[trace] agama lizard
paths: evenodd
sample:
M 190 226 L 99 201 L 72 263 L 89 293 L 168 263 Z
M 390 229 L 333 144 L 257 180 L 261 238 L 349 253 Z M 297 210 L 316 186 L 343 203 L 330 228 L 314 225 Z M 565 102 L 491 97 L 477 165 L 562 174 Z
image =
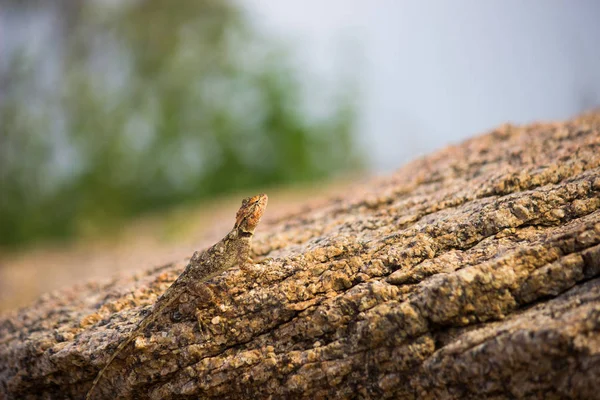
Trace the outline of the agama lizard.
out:
M 255 230 L 266 208 L 268 199 L 267 194 L 261 194 L 244 199 L 240 208 L 237 213 L 234 227 L 222 240 L 203 252 L 195 252 L 184 271 L 156 302 L 150 314 L 146 316 L 124 341 L 117 348 L 108 360 L 105 366 L 100 370 L 86 396 L 86 400 L 91 400 L 95 388 L 115 359 L 125 348 L 165 311 L 174 308 L 188 296 L 212 298 L 212 291 L 203 283 L 209 279 L 236 265 L 245 266 L 250 262 L 251 240 Z

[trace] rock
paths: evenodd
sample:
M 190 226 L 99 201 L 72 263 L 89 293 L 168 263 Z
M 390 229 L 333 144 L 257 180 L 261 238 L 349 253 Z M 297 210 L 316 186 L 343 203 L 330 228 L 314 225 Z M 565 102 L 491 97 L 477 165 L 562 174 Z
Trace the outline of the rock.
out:
M 193 312 L 178 321 L 160 320 L 134 341 L 105 376 L 100 393 L 107 397 L 163 399 L 189 398 L 412 398 L 451 399 L 476 398 L 598 398 L 600 383 L 600 112 L 563 123 L 503 126 L 490 133 L 414 161 L 388 177 L 375 179 L 316 206 L 307 205 L 297 212 L 259 226 L 255 248 L 257 262 L 251 275 L 234 268 L 208 281 L 216 295 L 215 304 L 196 304 Z M 184 268 L 184 261 L 151 270 L 125 281 L 90 284 L 43 297 L 35 305 L 0 319 L 0 399 L 58 398 L 81 399 L 112 352 Z

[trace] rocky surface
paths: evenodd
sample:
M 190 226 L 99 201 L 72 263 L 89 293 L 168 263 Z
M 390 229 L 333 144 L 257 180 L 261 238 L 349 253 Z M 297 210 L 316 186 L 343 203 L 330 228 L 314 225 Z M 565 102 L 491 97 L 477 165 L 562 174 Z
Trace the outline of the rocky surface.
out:
M 164 399 L 187 398 L 402 398 L 460 399 L 465 398 L 598 398 L 600 384 L 600 114 L 589 114 L 564 123 L 537 124 L 521 127 L 505 125 L 492 132 L 410 163 L 389 177 L 375 179 L 323 203 L 306 206 L 260 226 L 255 242 L 256 264 L 251 274 L 234 268 L 208 282 L 217 297 L 214 304 L 193 303 L 190 312 L 177 320 L 166 315 L 133 342 L 101 384 L 103 397 Z M 81 399 L 110 355 L 186 265 L 184 260 L 117 281 L 94 283 L 41 298 L 35 305 L 0 319 L 0 399 L 57 398 Z

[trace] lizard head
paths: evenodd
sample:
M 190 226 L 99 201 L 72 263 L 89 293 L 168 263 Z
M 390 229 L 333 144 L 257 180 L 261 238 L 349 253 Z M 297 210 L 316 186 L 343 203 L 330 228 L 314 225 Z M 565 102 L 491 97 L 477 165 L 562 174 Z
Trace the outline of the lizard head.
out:
M 244 199 L 242 205 L 236 215 L 236 221 L 234 227 L 238 232 L 239 235 L 249 237 L 253 235 L 254 231 L 260 220 L 266 208 L 268 200 L 268 196 L 264 193 Z

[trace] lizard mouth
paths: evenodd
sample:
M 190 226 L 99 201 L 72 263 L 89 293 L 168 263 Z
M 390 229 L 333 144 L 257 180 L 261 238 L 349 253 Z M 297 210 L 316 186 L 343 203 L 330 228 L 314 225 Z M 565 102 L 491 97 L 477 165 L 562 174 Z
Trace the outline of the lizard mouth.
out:
M 242 237 L 249 237 L 253 236 L 253 233 L 249 232 L 247 232 L 243 231 L 239 233 L 239 236 Z

